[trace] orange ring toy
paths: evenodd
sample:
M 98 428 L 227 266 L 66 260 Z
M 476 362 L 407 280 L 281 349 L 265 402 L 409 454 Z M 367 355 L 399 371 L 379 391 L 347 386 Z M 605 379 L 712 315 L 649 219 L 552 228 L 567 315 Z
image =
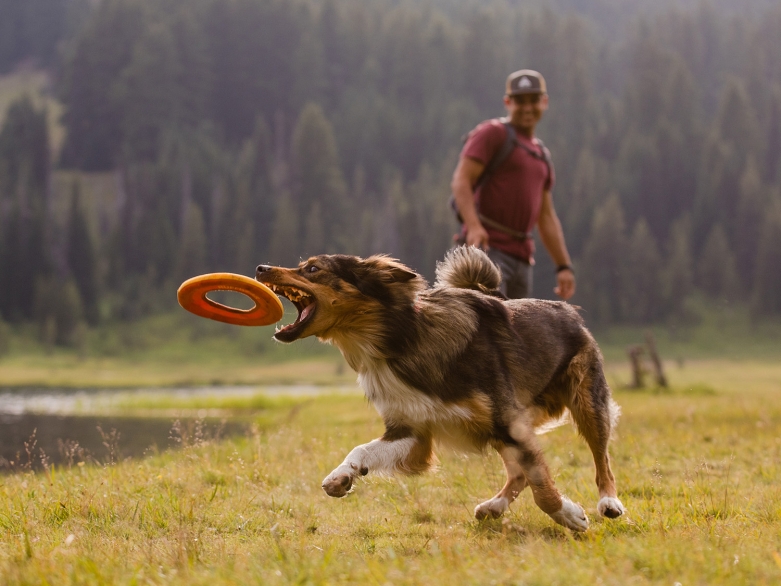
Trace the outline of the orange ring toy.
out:
M 197 276 L 187 280 L 178 288 L 177 297 L 180 305 L 185 309 L 199 316 L 230 324 L 246 326 L 260 326 L 274 324 L 282 318 L 284 311 L 281 301 L 268 287 L 251 278 L 241 275 L 229 273 L 214 273 Z M 252 309 L 244 310 L 227 306 L 211 300 L 206 296 L 209 291 L 226 290 L 239 292 L 251 298 L 256 305 Z

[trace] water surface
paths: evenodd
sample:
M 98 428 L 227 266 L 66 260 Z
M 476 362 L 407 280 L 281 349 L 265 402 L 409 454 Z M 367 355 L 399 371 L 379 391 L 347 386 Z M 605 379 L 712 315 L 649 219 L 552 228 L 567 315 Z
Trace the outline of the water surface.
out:
M 137 457 L 180 446 L 184 435 L 187 442 L 196 437 L 207 439 L 224 437 L 247 433 L 251 425 L 251 414 L 227 416 L 204 409 L 168 410 L 161 413 L 136 417 L 122 416 L 122 406 L 139 397 L 182 399 L 204 397 L 248 397 L 260 394 L 271 396 L 309 396 L 322 393 L 324 388 L 311 385 L 262 387 L 252 386 L 130 390 L 88 389 L 55 389 L 21 388 L 0 390 L 0 470 L 12 471 L 43 467 L 47 464 L 77 465 L 80 460 L 104 463 Z M 327 392 L 353 392 L 354 387 L 328 388 Z

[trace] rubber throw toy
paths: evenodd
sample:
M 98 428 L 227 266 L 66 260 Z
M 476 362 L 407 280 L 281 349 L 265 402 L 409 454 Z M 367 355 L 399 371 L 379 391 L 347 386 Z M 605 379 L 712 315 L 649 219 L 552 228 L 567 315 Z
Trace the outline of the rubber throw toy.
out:
M 199 316 L 226 323 L 244 326 L 261 326 L 276 323 L 282 318 L 284 312 L 282 302 L 269 288 L 253 279 L 242 275 L 227 273 L 213 273 L 193 277 L 182 283 L 177 292 L 179 304 L 185 309 Z M 226 290 L 239 292 L 251 298 L 255 304 L 254 308 L 247 310 L 230 307 L 209 299 L 207 293 L 218 290 Z

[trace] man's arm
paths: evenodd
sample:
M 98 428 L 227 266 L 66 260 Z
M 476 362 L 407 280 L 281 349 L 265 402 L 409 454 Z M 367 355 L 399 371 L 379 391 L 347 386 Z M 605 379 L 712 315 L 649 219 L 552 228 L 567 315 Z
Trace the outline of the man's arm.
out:
M 476 160 L 468 157 L 461 157 L 454 173 L 451 185 L 456 204 L 466 229 L 466 244 L 476 246 L 485 250 L 488 250 L 488 233 L 480 222 L 474 202 L 473 188 L 486 166 Z
M 547 190 L 543 192 L 543 200 L 538 222 L 538 229 L 542 241 L 557 267 L 566 265 L 571 267 L 571 260 L 566 245 L 562 228 L 553 204 L 551 191 Z M 561 299 L 568 300 L 575 292 L 575 280 L 574 273 L 568 269 L 557 272 L 557 287 L 553 290 Z

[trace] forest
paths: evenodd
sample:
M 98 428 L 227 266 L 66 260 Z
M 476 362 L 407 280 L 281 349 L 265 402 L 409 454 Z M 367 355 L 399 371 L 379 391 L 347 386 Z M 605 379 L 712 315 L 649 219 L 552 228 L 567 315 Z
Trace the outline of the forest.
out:
M 29 96 L 8 107 L 0 129 L 0 315 L 8 323 L 37 323 L 56 343 L 69 344 L 79 328 L 138 318 L 176 308 L 175 289 L 187 277 L 214 270 L 253 274 L 256 264 L 290 265 L 318 253 L 391 254 L 431 279 L 458 226 L 448 205 L 449 186 L 464 134 L 482 120 L 501 116 L 504 81 L 510 71 L 533 67 L 546 77 L 551 105 L 537 132 L 551 150 L 557 178 L 554 199 L 578 276 L 577 303 L 590 325 L 687 323 L 694 303 L 746 309 L 757 321 L 781 315 L 781 4 L 770 2 L 665 2 L 641 9 L 628 0 L 533 2 L 502 0 L 374 0 L 0 0 L 0 74 L 31 66 L 50 72 L 52 93 L 63 106 L 64 143 L 53 150 L 46 109 Z M 553 269 L 541 244 L 536 255 L 535 296 L 552 297 Z M 90 196 L 97 181 L 110 186 L 101 197 Z

